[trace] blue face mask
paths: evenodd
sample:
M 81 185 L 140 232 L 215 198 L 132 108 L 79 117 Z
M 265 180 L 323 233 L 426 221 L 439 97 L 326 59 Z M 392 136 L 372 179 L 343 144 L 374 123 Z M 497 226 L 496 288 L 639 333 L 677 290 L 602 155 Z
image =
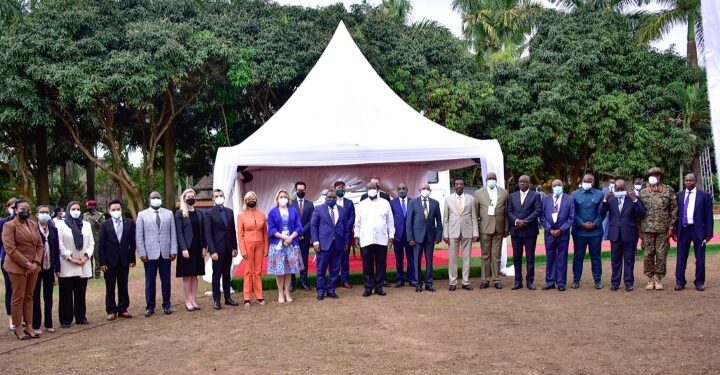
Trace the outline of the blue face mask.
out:
M 47 223 L 51 218 L 49 214 L 47 213 L 41 213 L 37 215 L 39 216 L 38 217 L 39 221 L 43 223 Z
M 563 187 L 561 186 L 554 186 L 553 188 L 553 192 L 555 196 L 558 196 L 562 194 L 563 192 Z
M 326 199 L 326 205 L 331 208 L 332 208 L 336 205 L 337 201 L 336 199 Z

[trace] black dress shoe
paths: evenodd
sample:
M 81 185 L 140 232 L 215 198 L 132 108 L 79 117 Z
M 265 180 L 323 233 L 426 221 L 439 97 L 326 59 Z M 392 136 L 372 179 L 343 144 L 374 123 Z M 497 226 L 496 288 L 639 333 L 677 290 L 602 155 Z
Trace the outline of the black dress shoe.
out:
M 235 301 L 231 298 L 229 298 L 225 299 L 225 305 L 235 306 L 239 306 L 239 303 Z
M 680 291 L 686 288 L 684 287 L 686 286 L 680 285 L 676 285 L 674 288 L 675 291 Z
M 383 287 L 389 287 L 389 283 L 386 281 L 385 280 L 382 284 Z
M 449 291 L 455 291 L 457 289 L 456 286 L 457 285 L 450 285 L 449 287 Z
M 170 309 L 172 308 L 164 308 L 163 310 L 164 314 L 169 315 L 170 315 L 174 312 Z
M 481 289 L 485 289 L 489 288 L 489 282 L 483 282 L 480 287 Z
M 371 289 L 365 289 L 363 293 L 363 297 L 369 297 L 372 293 Z
M 535 283 L 529 282 L 527 284 L 527 288 L 531 290 L 536 290 L 536 288 L 534 284 Z
M 154 310 L 148 309 L 147 309 L 144 314 L 145 317 L 149 317 L 155 314 Z
M 435 292 L 436 292 L 436 288 L 434 286 L 430 286 L 426 285 L 425 288 L 426 291 Z
M 323 295 L 317 295 L 317 299 L 320 300 L 322 300 L 326 297 Z
M 613 291 L 617 291 L 619 290 L 619 286 L 612 285 L 610 290 Z
M 565 286 L 559 286 L 558 289 L 558 291 L 562 292 L 566 290 Z
M 419 293 L 422 292 L 422 288 L 423 287 L 419 286 L 415 288 L 415 292 Z
M 602 287 L 602 282 L 598 280 L 599 281 L 595 281 L 595 289 L 602 289 L 603 285 Z
M 340 297 L 335 293 L 328 293 L 327 296 L 333 299 L 336 299 Z
M 76 324 L 81 325 L 88 325 L 89 323 L 90 322 L 86 319 L 82 319 L 80 320 L 76 320 Z
M 574 281 L 571 286 L 572 289 L 578 289 L 580 285 L 579 281 Z
M 496 281 L 495 283 L 494 281 L 494 285 L 495 289 L 502 289 L 503 287 L 501 282 L 500 281 Z
M 474 290 L 473 289 L 473 287 L 469 284 L 465 285 L 464 283 L 462 286 L 462 289 L 470 291 Z
M 542 287 L 542 290 L 549 290 L 554 289 L 556 288 L 555 284 L 547 284 Z
M 303 284 L 302 286 L 301 284 L 301 289 L 305 291 L 310 291 L 311 289 L 311 287 L 305 284 Z
M 217 300 L 213 302 L 213 309 L 218 310 L 222 309 L 222 307 L 219 300 Z
M 72 327 L 71 326 L 71 324 L 61 324 L 61 328 L 65 328 L 64 329 Z
M 382 288 L 378 288 L 375 290 L 375 294 L 382 296 L 385 296 L 386 294 L 386 293 Z
M 515 290 L 520 289 L 523 287 L 522 283 L 515 283 L 513 287 L 512 286 L 511 290 Z
M 695 287 L 697 291 L 704 291 L 705 289 L 704 285 L 698 285 Z
M 630 285 L 631 286 L 627 286 L 626 285 L 625 290 L 629 292 L 629 291 L 633 291 L 634 290 L 634 286 Z
M 396 288 L 400 288 L 404 286 L 404 283 L 402 282 L 396 282 L 394 286 Z

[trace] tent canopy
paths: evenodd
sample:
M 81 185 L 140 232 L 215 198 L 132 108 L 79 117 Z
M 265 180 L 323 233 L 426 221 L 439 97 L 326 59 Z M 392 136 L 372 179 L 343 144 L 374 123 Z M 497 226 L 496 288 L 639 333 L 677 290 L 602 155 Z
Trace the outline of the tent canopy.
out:
M 270 207 L 276 191 L 281 188 L 292 190 L 294 181 L 302 180 L 308 183 L 308 199 L 316 199 L 323 188 L 331 188 L 333 180 L 343 180 L 352 188 L 364 189 L 364 182 L 372 175 L 382 176 L 381 186 L 387 190 L 399 182 L 407 183 L 412 192 L 425 179 L 427 172 L 459 168 L 481 163 L 483 175 L 492 170 L 497 173 L 499 186 L 504 183 L 503 156 L 497 140 L 478 140 L 452 131 L 427 119 L 403 101 L 377 74 L 354 42 L 345 25 L 341 22 L 323 54 L 293 95 L 263 126 L 239 145 L 220 148 L 217 153 L 214 172 L 214 186 L 223 190 L 235 199 L 227 199 L 228 203 L 237 205 L 242 197 L 236 196 L 243 191 L 252 190 L 258 193 L 261 207 L 266 209 Z M 238 166 L 253 176 L 252 181 L 238 182 Z

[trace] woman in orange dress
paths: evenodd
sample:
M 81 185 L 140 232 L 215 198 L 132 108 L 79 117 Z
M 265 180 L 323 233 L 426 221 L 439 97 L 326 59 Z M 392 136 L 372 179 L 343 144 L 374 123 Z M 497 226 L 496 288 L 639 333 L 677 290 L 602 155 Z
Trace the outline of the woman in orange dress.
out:
M 237 219 L 238 227 L 238 243 L 244 263 L 244 281 L 243 285 L 244 293 L 244 306 L 250 306 L 252 294 L 260 305 L 265 305 L 262 289 L 262 282 L 261 277 L 263 257 L 267 257 L 269 245 L 268 243 L 267 220 L 265 214 L 257 207 L 258 199 L 255 192 L 250 191 L 244 196 L 243 207 L 243 211 L 239 214 Z

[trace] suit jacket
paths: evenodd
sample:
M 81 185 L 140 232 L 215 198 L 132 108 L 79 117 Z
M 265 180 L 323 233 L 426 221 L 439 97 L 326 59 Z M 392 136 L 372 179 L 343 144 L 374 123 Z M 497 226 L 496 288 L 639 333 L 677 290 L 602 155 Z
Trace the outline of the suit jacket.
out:
M 2 240 L 2 233 L 5 222 L 6 223 L 11 220 L 12 220 L 12 216 L 5 216 L 7 217 L 0 218 L 0 257 L 4 257 L 5 253 L 5 252 Z
M 274 234 L 279 232 L 282 233 L 283 229 L 283 222 L 281 214 L 278 207 L 273 207 L 268 214 L 268 234 L 270 241 L 270 246 L 274 246 L 283 241 L 282 239 L 274 237 Z M 303 226 L 298 213 L 297 209 L 289 206 L 288 211 L 289 218 L 288 223 L 288 230 L 291 235 L 294 232 L 301 236 L 303 230 Z M 297 236 L 293 241 L 292 244 L 299 247 L 299 240 Z M 308 241 L 310 240 L 310 236 L 308 236 Z
M 230 208 L 214 206 L 206 212 L 203 219 L 204 233 L 206 243 L 210 254 L 228 254 L 238 249 L 237 242 L 236 230 L 233 211 Z
M 95 250 L 95 242 L 90 222 L 84 221 L 81 230 L 83 240 L 83 244 L 82 248 L 76 248 L 71 228 L 70 229 L 64 221 L 57 224 L 59 238 L 60 256 L 60 277 L 64 278 L 71 277 L 91 278 L 93 275 L 93 266 L 91 261 L 87 261 L 81 266 L 70 261 L 71 258 L 79 258 L 86 257 L 92 260 Z
M 346 220 L 350 228 L 351 233 L 352 231 L 354 226 L 355 218 L 355 209 L 354 204 L 350 199 L 344 198 L 343 199 L 343 206 L 342 206 L 346 212 Z M 338 198 L 338 203 L 340 200 L 340 198 Z
M 330 250 L 334 240 L 336 250 L 343 250 L 345 246 L 349 246 L 351 240 L 349 223 L 347 219 L 347 212 L 344 207 L 336 206 L 337 212 L 337 216 L 334 224 L 329 212 L 329 208 L 325 203 L 315 208 L 311 222 L 311 235 L 312 243 L 319 242 L 320 247 L 320 251 L 326 251 Z
M 694 224 L 695 238 L 700 239 L 704 239 L 713 235 L 713 226 L 714 222 L 712 208 L 713 206 L 712 199 L 708 193 L 696 188 L 696 193 L 693 220 Z M 684 206 L 685 190 L 676 193 L 678 209 L 677 220 L 677 227 L 676 232 L 678 236 L 684 228 L 682 226 L 682 219 L 685 208 Z
M 6 255 L 3 267 L 6 272 L 14 274 L 23 274 L 27 271 L 26 262 L 33 262 L 39 265 L 41 261 L 44 249 L 44 245 L 40 235 L 37 231 L 37 223 L 31 220 L 27 220 L 26 224 L 21 224 L 16 218 L 5 223 L 2 233 L 3 244 L 6 251 Z
M 174 217 L 176 229 L 176 234 L 179 251 L 189 250 L 195 235 L 199 235 L 201 246 L 203 248 L 207 247 L 204 226 L 204 211 L 196 209 L 195 211 L 198 217 L 200 230 L 199 233 L 193 233 L 192 225 L 190 217 L 183 217 L 180 210 L 176 211 Z
M 399 197 L 391 200 L 390 201 L 391 210 L 393 214 L 395 232 L 394 233 L 394 240 L 398 241 L 407 240 L 406 231 L 406 219 L 405 214 L 402 209 L 400 199 Z M 409 210 L 409 206 L 411 199 L 410 197 L 406 197 L 406 209 Z
M 379 191 L 378 196 L 379 194 L 380 198 L 385 199 L 388 201 L 392 201 L 391 200 L 390 196 L 386 193 L 382 191 Z M 368 197 L 367 193 L 364 193 L 361 197 L 360 201 L 362 201 L 368 198 Z
M 552 229 L 560 229 L 562 232 L 562 236 L 568 236 L 574 221 L 575 209 L 573 196 L 563 193 L 560 204 L 557 221 L 553 221 L 552 215 L 554 204 L 554 194 L 546 195 L 542 200 L 542 213 L 540 217 L 540 222 L 545 230 L 546 234 L 544 235 L 550 235 L 549 231 Z
M 646 210 L 640 198 L 634 203 L 629 197 L 625 197 L 621 212 L 619 208 L 619 201 L 617 197 L 613 196 L 606 202 L 602 202 L 600 206 L 600 212 L 602 216 L 607 214 L 608 220 L 608 230 L 607 239 L 613 242 L 632 242 L 634 245 L 637 241 L 638 229 L 638 221 L 646 215 Z
M 122 218 L 122 231 L 121 240 L 118 241 L 115 229 L 115 221 L 113 218 L 103 221 L 100 227 L 98 252 L 100 265 L 108 266 L 112 268 L 121 267 L 129 267 L 129 264 L 137 263 L 135 254 L 136 248 L 136 243 L 135 222 L 126 218 Z
M 425 219 L 421 196 L 410 201 L 406 220 L 406 226 L 407 240 L 419 243 L 426 242 L 438 242 L 442 240 L 443 228 L 439 202 L 436 200 L 428 197 L 428 215 Z
M 137 252 L 139 256 L 146 256 L 150 260 L 156 260 L 162 255 L 163 259 L 170 259 L 170 255 L 177 255 L 177 242 L 176 227 L 172 211 L 161 207 L 159 211 L 161 223 L 159 230 L 156 223 L 156 214 L 154 208 L 147 208 L 139 213 L 136 223 L 136 240 Z
M 442 218 L 443 218 L 443 238 L 458 238 L 471 239 L 479 236 L 478 223 L 476 219 L 478 217 L 477 212 L 477 208 L 473 196 L 463 192 L 465 203 L 461 212 L 458 212 L 457 201 L 458 197 L 456 192 L 446 197 Z
M 48 235 L 47 239 L 49 247 L 50 257 L 50 261 L 51 265 L 49 269 L 52 272 L 60 272 L 60 265 L 59 260 L 60 256 L 59 241 L 59 237 L 58 230 L 52 222 L 54 222 L 51 219 L 48 223 Z M 41 232 L 40 228 L 38 223 L 38 233 L 41 237 L 43 243 L 46 241 Z M 41 260 L 41 267 L 44 266 Z
M 294 207 L 300 215 L 300 220 L 302 224 L 302 231 L 300 234 L 304 239 L 298 243 L 302 246 L 310 246 L 311 240 L 311 232 L 310 228 L 312 216 L 313 216 L 314 206 L 313 202 L 307 199 L 304 199 L 303 212 L 300 212 L 298 200 L 296 199 L 291 202 L 290 207 Z
M 477 207 L 476 209 L 478 217 L 478 228 L 480 233 L 487 234 L 499 233 L 504 234 L 509 227 L 506 210 L 507 210 L 507 203 L 509 195 L 506 190 L 500 187 L 496 187 L 497 191 L 497 203 L 495 209 L 494 216 L 488 215 L 488 209 L 491 205 L 491 201 L 487 186 L 476 191 L 474 197 Z
M 520 190 L 511 194 L 508 204 L 508 214 L 510 234 L 515 237 L 533 237 L 539 235 L 539 229 L 538 220 L 542 212 L 542 203 L 540 195 L 536 192 L 532 190 L 528 190 L 525 200 L 521 205 Z M 526 227 L 519 229 L 515 227 L 515 220 L 522 220 L 527 221 Z

